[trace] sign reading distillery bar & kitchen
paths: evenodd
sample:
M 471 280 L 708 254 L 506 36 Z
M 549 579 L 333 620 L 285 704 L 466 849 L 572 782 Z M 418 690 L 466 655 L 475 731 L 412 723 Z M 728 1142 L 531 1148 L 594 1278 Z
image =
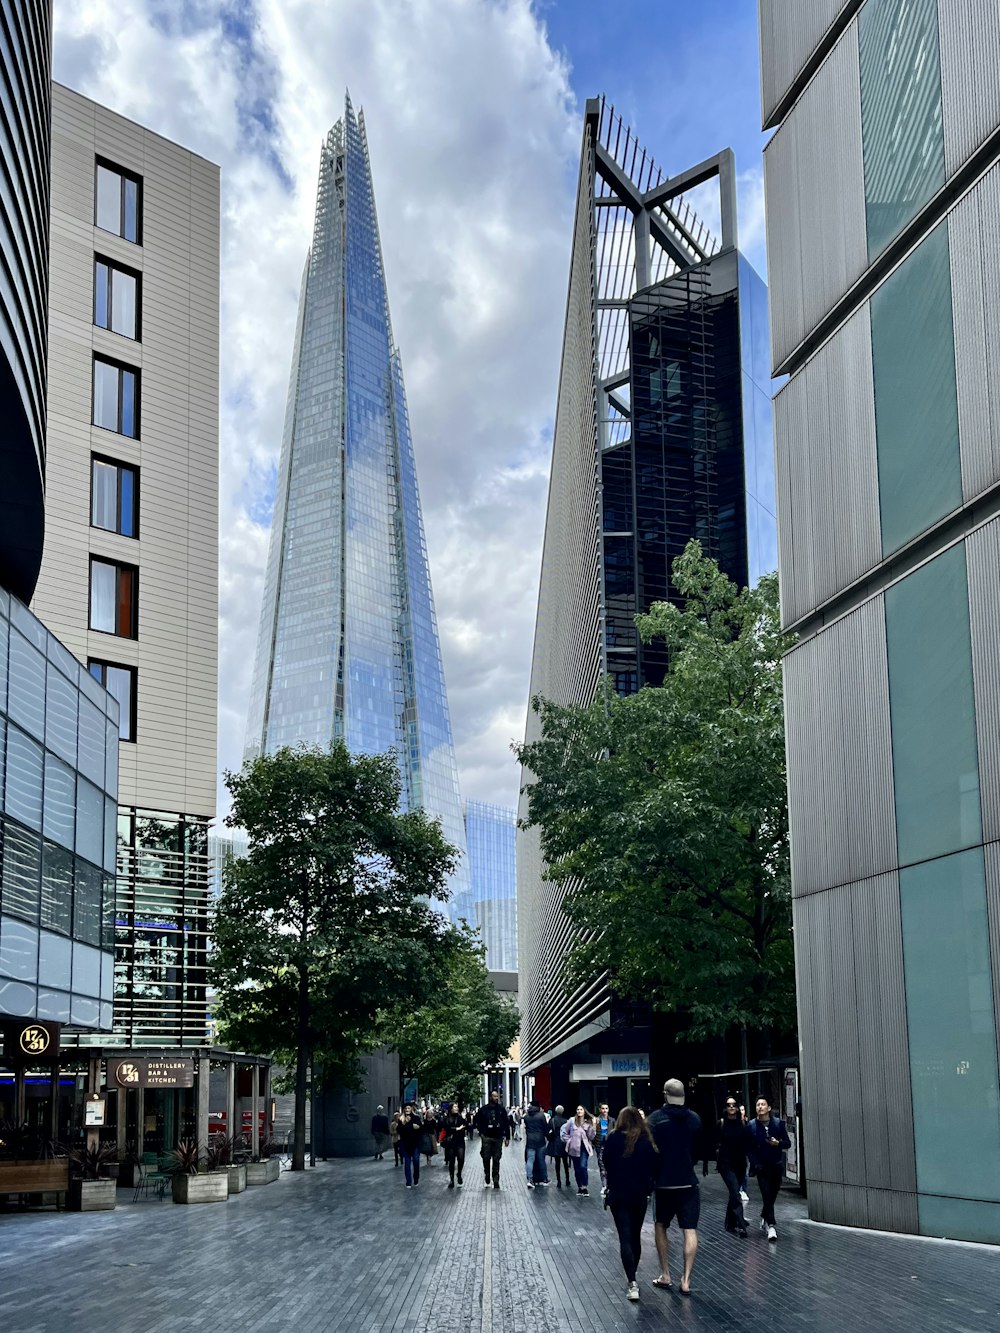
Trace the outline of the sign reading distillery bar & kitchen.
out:
M 192 1058 L 166 1056 L 162 1057 L 124 1058 L 108 1061 L 108 1083 L 124 1089 L 137 1088 L 191 1088 L 194 1083 L 194 1069 Z

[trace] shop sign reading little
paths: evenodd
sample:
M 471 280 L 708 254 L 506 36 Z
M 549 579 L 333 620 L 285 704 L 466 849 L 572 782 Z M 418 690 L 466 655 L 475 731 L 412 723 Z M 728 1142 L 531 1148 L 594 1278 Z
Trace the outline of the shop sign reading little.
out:
M 128 1058 L 108 1061 L 108 1082 L 125 1089 L 136 1088 L 188 1088 L 193 1086 L 194 1078 L 193 1062 L 190 1058 L 158 1057 Z

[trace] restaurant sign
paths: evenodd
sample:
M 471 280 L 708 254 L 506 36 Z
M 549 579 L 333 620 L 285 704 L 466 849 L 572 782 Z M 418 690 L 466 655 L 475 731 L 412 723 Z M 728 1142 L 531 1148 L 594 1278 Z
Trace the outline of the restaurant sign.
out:
M 23 1064 L 39 1061 L 43 1063 L 51 1063 L 59 1056 L 61 1025 L 33 1020 L 22 1020 L 5 1023 L 3 1029 L 3 1057 L 8 1063 Z
M 194 1082 L 194 1071 L 192 1058 L 164 1057 L 122 1058 L 108 1061 L 108 1084 L 127 1090 L 131 1088 L 191 1088 Z

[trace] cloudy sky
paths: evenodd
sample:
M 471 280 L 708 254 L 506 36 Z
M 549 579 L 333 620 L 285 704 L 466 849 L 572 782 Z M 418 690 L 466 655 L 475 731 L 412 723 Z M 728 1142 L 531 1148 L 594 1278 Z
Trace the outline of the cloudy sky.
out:
M 514 805 L 519 776 L 508 747 L 523 732 L 584 100 L 604 92 L 664 168 L 676 172 L 730 144 L 738 156 L 743 247 L 764 273 L 755 0 L 403 0 L 55 0 L 55 78 L 216 162 L 223 170 L 220 646 L 220 769 L 239 767 L 300 276 L 311 233 L 320 141 L 342 112 L 345 88 L 365 112 L 395 335 L 402 355 L 463 795 Z

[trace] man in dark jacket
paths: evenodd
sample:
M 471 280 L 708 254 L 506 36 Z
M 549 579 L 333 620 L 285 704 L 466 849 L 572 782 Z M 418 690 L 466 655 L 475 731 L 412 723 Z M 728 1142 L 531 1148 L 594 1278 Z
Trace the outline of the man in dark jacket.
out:
M 499 1101 L 499 1092 L 493 1091 L 490 1095 L 489 1102 L 479 1108 L 473 1122 L 481 1137 L 481 1153 L 485 1178 L 484 1187 L 488 1188 L 491 1182 L 491 1166 L 493 1189 L 500 1189 L 499 1177 L 501 1156 L 503 1147 L 509 1145 L 511 1133 L 510 1121 L 506 1111 Z
M 790 1148 L 790 1142 L 784 1122 L 773 1115 L 769 1099 L 762 1094 L 756 1101 L 755 1118 L 746 1129 L 750 1161 L 760 1189 L 762 1204 L 760 1228 L 770 1242 L 777 1242 L 774 1206 L 780 1188 L 784 1167 L 784 1152 Z
M 463 1185 L 463 1174 L 465 1159 L 466 1135 L 468 1126 L 466 1116 L 461 1113 L 458 1102 L 453 1102 L 441 1122 L 444 1130 L 444 1146 L 445 1158 L 449 1171 L 449 1189 L 455 1188 L 455 1173 L 457 1165 L 459 1188 Z
M 547 1118 L 538 1104 L 532 1100 L 523 1122 L 525 1131 L 525 1157 L 527 1188 L 534 1189 L 536 1166 L 539 1186 L 549 1186 L 545 1153 L 549 1128 Z
M 664 1105 L 650 1116 L 648 1121 L 659 1155 L 659 1169 L 656 1192 L 655 1219 L 655 1241 L 662 1271 L 653 1283 L 657 1287 L 670 1288 L 668 1227 L 675 1216 L 683 1236 L 683 1273 L 680 1283 L 681 1294 L 690 1294 L 690 1278 L 698 1246 L 697 1229 L 700 1211 L 700 1195 L 695 1165 L 701 1154 L 702 1127 L 700 1117 L 684 1106 L 685 1092 L 683 1082 L 671 1078 L 664 1085 Z
M 384 1152 L 390 1141 L 390 1128 L 389 1119 L 385 1114 L 383 1105 L 378 1105 L 371 1121 L 371 1131 L 374 1149 L 374 1160 L 382 1160 Z
M 570 1165 L 569 1158 L 561 1138 L 561 1130 L 567 1119 L 562 1105 L 556 1105 L 549 1126 L 549 1142 L 547 1153 L 554 1160 L 558 1188 L 562 1187 L 561 1173 L 564 1172 L 567 1188 L 569 1184 L 569 1173 Z

